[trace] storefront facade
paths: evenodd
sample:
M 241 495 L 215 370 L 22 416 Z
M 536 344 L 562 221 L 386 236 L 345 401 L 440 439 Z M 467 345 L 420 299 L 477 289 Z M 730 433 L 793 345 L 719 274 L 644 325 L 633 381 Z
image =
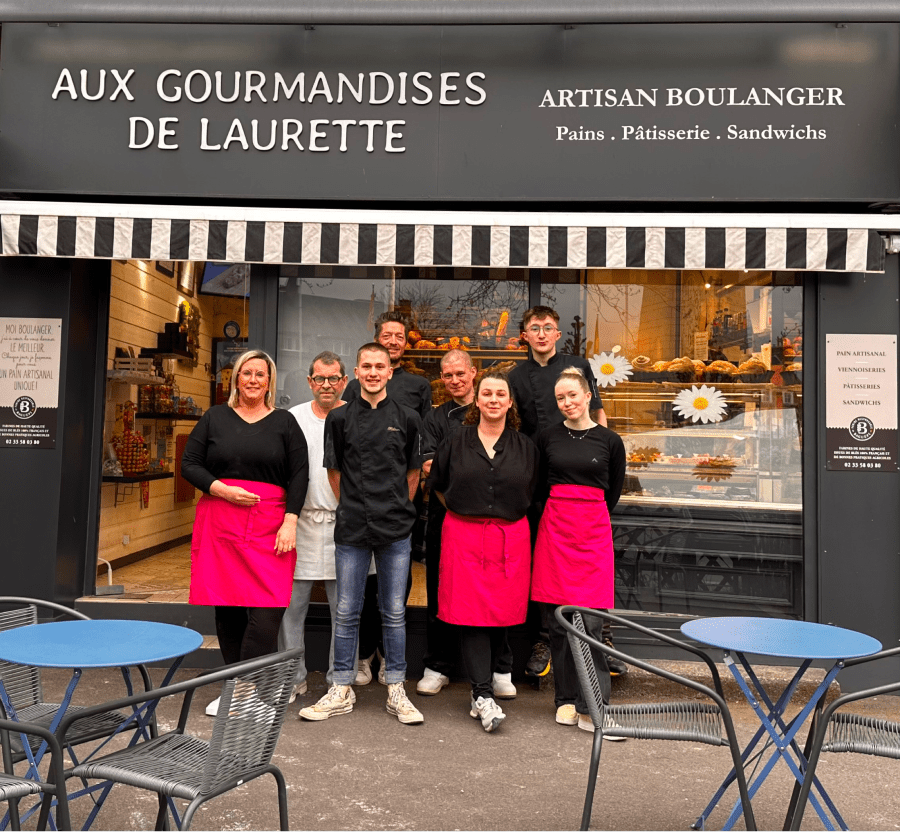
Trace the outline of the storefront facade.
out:
M 93 591 L 95 559 L 119 503 L 118 484 L 101 486 L 104 446 L 115 427 L 107 381 L 115 341 L 128 339 L 128 317 L 169 313 L 151 281 L 166 281 L 159 262 L 191 263 L 179 275 L 204 273 L 180 298 L 198 309 L 198 351 L 179 383 L 192 391 L 217 380 L 220 340 L 263 347 L 277 357 L 281 407 L 307 399 L 306 369 L 315 353 L 330 348 L 350 361 L 381 310 L 399 307 L 413 322 L 406 367 L 434 381 L 442 351 L 460 344 L 480 368 L 527 359 L 516 338 L 523 310 L 544 303 L 560 312 L 561 349 L 595 359 L 607 416 L 627 444 L 630 474 L 616 520 L 617 608 L 669 617 L 734 613 L 787 616 L 843 624 L 893 643 L 900 636 L 897 414 L 898 267 L 889 245 L 900 223 L 890 212 L 900 201 L 900 23 L 787 20 L 607 22 L 585 15 L 565 24 L 524 16 L 518 21 L 452 25 L 460 21 L 328 19 L 187 23 L 98 15 L 92 18 L 5 17 L 0 32 L 0 177 L 5 319 L 62 321 L 53 446 L 1 446 L 12 549 L 41 553 L 9 564 L 11 591 L 69 600 Z M 216 264 L 248 264 L 245 280 L 223 289 Z M 147 435 L 163 457 L 189 425 Z M 189 525 L 190 501 L 167 523 Z M 124 324 L 110 330 L 110 309 Z

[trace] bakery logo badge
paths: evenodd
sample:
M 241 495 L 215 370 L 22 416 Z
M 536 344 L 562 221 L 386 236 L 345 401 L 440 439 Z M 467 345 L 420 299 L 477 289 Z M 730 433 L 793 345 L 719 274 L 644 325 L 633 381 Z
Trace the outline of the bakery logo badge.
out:
M 852 437 L 858 441 L 868 441 L 874 435 L 875 429 L 874 423 L 868 417 L 856 417 L 851 422 L 849 428 Z
M 15 400 L 12 410 L 15 416 L 21 420 L 27 420 L 33 417 L 37 409 L 35 401 L 31 398 L 27 396 L 21 396 Z

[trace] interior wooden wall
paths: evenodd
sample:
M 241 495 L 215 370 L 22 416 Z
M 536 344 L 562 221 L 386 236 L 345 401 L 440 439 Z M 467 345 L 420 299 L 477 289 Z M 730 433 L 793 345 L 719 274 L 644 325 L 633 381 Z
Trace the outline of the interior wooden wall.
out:
M 178 321 L 178 304 L 185 299 L 198 306 L 201 314 L 199 362 L 195 368 L 185 361 L 170 361 L 181 396 L 189 396 L 205 411 L 210 405 L 210 373 L 212 337 L 221 337 L 224 323 L 233 319 L 241 324 L 243 332 L 247 332 L 246 305 L 243 299 L 186 295 L 179 292 L 176 279 L 158 271 L 154 261 L 114 261 L 112 265 L 108 367 L 112 368 L 116 347 L 133 347 L 136 355 L 142 347 L 157 347 L 157 333 L 164 331 L 164 323 Z M 99 545 L 99 556 L 113 563 L 123 557 L 182 538 L 191 533 L 198 491 L 193 502 L 175 504 L 174 499 L 174 479 L 150 481 L 150 501 L 148 509 L 141 506 L 139 486 L 115 507 L 114 502 L 115 484 L 103 483 L 102 494 Z M 107 442 L 113 433 L 116 403 L 130 400 L 137 403 L 138 391 L 136 385 L 108 384 L 105 420 L 105 437 Z M 160 429 L 171 423 L 175 427 L 171 452 L 174 457 L 174 436 L 191 431 L 195 421 L 158 421 Z M 129 538 L 128 544 L 122 543 L 125 536 Z M 139 420 L 137 428 L 146 423 Z

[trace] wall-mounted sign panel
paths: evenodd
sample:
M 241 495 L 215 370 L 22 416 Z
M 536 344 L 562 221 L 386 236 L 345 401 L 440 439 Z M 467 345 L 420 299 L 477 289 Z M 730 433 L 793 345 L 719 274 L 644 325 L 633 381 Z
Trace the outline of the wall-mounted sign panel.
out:
M 826 380 L 826 468 L 832 470 L 898 471 L 898 378 L 897 339 L 895 335 L 876 334 L 826 335 L 825 369 Z
M 56 442 L 62 320 L 57 318 L 20 318 L 0 317 L 0 448 L 55 448 Z
M 257 26 L 90 24 L 4 24 L 0 55 L 0 191 L 289 199 L 439 200 L 690 200 L 900 200 L 898 91 L 900 27 L 894 24 L 856 24 L 843 28 L 822 24 L 588 25 L 568 29 L 558 26 Z

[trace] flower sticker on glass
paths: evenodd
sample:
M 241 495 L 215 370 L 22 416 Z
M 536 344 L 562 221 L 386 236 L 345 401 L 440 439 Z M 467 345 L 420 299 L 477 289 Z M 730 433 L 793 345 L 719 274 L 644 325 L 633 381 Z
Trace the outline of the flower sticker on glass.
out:
M 610 352 L 605 352 L 594 356 L 589 362 L 596 380 L 601 387 L 615 387 L 619 381 L 626 381 L 633 371 L 630 362 L 623 357 Z
M 698 387 L 694 385 L 689 389 L 682 390 L 676 397 L 672 407 L 684 418 L 689 418 L 695 423 L 699 421 L 704 423 L 718 422 L 722 420 L 727 409 L 727 405 L 723 394 L 715 388 L 705 385 Z

